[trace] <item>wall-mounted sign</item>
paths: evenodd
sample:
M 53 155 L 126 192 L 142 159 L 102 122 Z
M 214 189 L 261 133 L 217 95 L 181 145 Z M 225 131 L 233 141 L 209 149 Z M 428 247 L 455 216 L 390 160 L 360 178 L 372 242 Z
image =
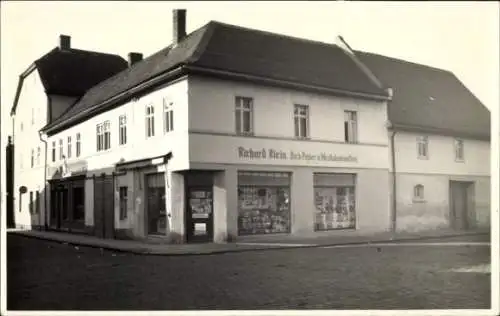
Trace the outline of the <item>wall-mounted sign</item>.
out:
M 352 162 L 357 162 L 358 158 L 350 155 L 338 155 L 333 153 L 325 152 L 314 153 L 302 151 L 293 151 L 291 150 L 287 152 L 281 150 L 277 150 L 268 148 L 257 149 L 251 148 L 246 148 L 241 146 L 237 148 L 238 158 L 248 160 L 290 160 L 313 161 L 329 161 Z

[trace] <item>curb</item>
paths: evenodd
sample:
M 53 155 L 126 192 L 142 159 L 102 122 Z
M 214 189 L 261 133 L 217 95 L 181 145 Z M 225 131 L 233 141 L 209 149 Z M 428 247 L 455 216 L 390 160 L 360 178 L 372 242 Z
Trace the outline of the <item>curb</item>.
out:
M 371 244 L 384 243 L 394 243 L 407 241 L 428 240 L 448 238 L 468 236 L 487 235 L 490 233 L 486 232 L 480 232 L 460 233 L 437 236 L 416 236 L 387 239 L 381 238 L 381 239 L 357 241 L 343 242 L 335 242 L 294 246 L 258 246 L 251 248 L 217 249 L 206 251 L 198 251 L 171 253 L 156 252 L 145 248 L 135 248 L 127 249 L 119 248 L 107 245 L 100 245 L 92 243 L 80 242 L 73 242 L 61 240 L 54 238 L 43 236 L 32 235 L 17 231 L 9 232 L 8 233 L 28 238 L 31 238 L 66 244 L 73 246 L 82 246 L 92 248 L 99 248 L 105 250 L 123 253 L 129 253 L 138 255 L 161 256 L 192 256 L 209 255 L 257 251 L 293 249 L 310 248 L 316 248 L 338 246 Z

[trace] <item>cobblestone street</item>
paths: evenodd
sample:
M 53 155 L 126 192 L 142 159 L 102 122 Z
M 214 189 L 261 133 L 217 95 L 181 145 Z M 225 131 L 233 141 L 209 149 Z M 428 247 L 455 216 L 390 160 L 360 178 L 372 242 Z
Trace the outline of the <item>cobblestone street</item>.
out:
M 380 246 L 328 247 L 272 250 L 197 256 L 149 256 L 118 253 L 93 248 L 79 247 L 18 236 L 8 236 L 7 281 L 7 309 L 12 310 L 164 310 L 216 309 L 445 309 L 490 308 L 490 248 L 486 243 L 490 236 L 450 238 L 430 242 Z M 460 244 L 464 240 L 471 244 Z

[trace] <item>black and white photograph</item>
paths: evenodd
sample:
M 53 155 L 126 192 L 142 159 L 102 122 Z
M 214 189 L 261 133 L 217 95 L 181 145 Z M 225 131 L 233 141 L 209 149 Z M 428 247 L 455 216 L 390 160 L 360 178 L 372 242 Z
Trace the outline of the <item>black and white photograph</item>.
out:
M 1 1 L 1 315 L 66 315 L 147 314 L 278 315 L 499 315 L 499 178 L 500 6 L 498 2 L 238 1 Z

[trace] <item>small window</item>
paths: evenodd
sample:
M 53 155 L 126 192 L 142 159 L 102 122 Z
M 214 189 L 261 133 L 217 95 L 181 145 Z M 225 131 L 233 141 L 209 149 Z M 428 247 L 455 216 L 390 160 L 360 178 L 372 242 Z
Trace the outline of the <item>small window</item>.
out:
M 413 195 L 414 200 L 420 201 L 424 200 L 424 186 L 420 184 L 419 184 L 414 187 L 414 190 Z
M 56 143 L 54 140 L 52 143 L 52 162 L 55 162 L 56 160 Z
M 96 128 L 96 137 L 97 151 L 100 152 L 98 151 L 108 150 L 110 147 L 110 122 L 108 121 L 104 121 L 106 122 L 97 125 Z
M 125 186 L 121 186 L 119 189 L 120 216 L 120 220 L 126 219 L 127 217 L 127 204 L 128 196 L 127 187 Z
M 63 144 L 63 139 L 59 139 L 59 158 L 60 160 L 64 159 Z
M 344 122 L 345 142 L 348 143 L 356 143 L 358 142 L 357 131 L 357 112 L 353 111 L 344 111 Z
M 76 157 L 79 157 L 81 152 L 81 142 L 80 133 L 77 133 L 76 136 Z
M 126 115 L 122 115 L 120 116 L 119 117 L 119 145 L 125 145 L 127 142 L 127 125 Z
M 428 151 L 428 137 L 426 136 L 421 136 L 417 138 L 417 142 L 418 158 L 423 159 L 427 159 L 429 154 Z
M 111 144 L 110 137 L 110 121 L 105 121 L 104 124 L 104 150 L 106 150 L 110 149 L 111 146 L 109 145 Z
M 72 140 L 71 136 L 68 136 L 67 141 L 67 157 L 68 159 L 71 158 L 72 152 Z
M 240 135 L 249 135 L 253 134 L 253 99 L 246 97 L 235 97 L 235 115 L 236 129 L 236 133 Z
M 168 132 L 173 131 L 173 123 L 174 125 L 173 118 L 173 102 L 169 101 L 168 99 L 164 98 L 163 101 L 163 117 L 164 133 Z
M 455 139 L 455 160 L 458 161 L 464 161 L 464 144 L 463 140 L 459 139 Z
M 306 138 L 310 135 L 308 135 L 309 131 L 308 132 L 309 126 L 309 107 L 306 105 L 294 105 L 294 119 L 295 133 L 295 137 L 300 138 Z
M 154 116 L 154 107 L 153 105 L 150 105 L 146 106 L 146 137 L 153 137 L 155 133 Z
M 33 149 L 31 149 L 31 168 L 35 167 L 34 166 L 35 158 L 35 150 Z

